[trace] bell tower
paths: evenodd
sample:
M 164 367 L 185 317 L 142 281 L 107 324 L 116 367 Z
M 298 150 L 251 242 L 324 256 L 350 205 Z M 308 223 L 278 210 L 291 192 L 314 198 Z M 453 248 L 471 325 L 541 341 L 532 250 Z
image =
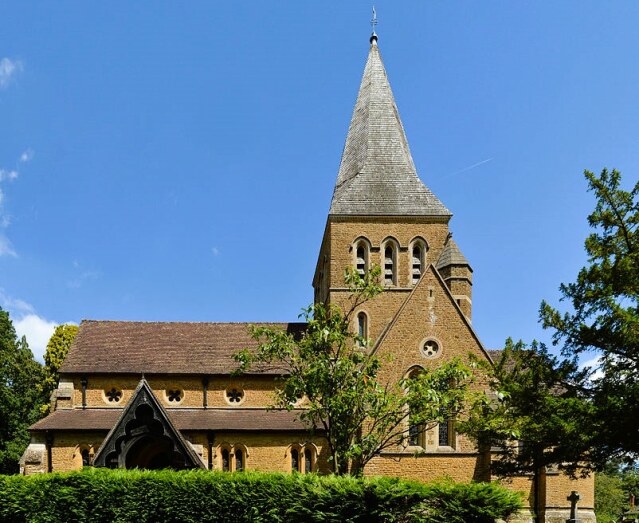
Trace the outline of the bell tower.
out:
M 344 283 L 344 270 L 351 265 L 362 273 L 374 264 L 381 267 L 381 278 L 386 292 L 362 307 L 368 337 L 375 340 L 379 337 L 428 269 L 442 270 L 441 275 L 464 315 L 470 319 L 471 277 L 472 269 L 450 237 L 448 225 L 452 214 L 418 176 L 378 46 L 378 36 L 372 32 L 369 52 L 344 147 L 313 282 L 316 302 L 332 302 L 341 306 L 349 295 Z

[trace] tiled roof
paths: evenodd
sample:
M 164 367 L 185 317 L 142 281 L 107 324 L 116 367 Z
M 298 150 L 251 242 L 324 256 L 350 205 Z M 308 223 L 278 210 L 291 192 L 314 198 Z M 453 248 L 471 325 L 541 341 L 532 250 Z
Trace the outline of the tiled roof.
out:
M 221 408 L 197 409 L 177 408 L 175 409 L 165 409 L 171 421 L 179 431 L 197 430 L 260 431 L 297 431 L 306 429 L 305 425 L 297 419 L 301 410 L 286 411 L 246 408 Z M 58 430 L 94 430 L 109 431 L 114 425 L 122 413 L 122 409 L 116 408 L 60 409 L 32 425 L 29 430 L 35 431 Z
M 347 137 L 329 214 L 334 215 L 402 215 L 451 217 L 451 213 L 418 177 L 405 134 L 376 41 L 373 39 Z
M 466 258 L 462 253 L 457 245 L 452 238 L 449 238 L 437 262 L 436 267 L 438 269 L 452 265 L 470 265 Z
M 209 323 L 106 321 L 83 320 L 77 335 L 59 373 L 113 373 L 158 374 L 172 373 L 189 374 L 228 374 L 239 366 L 233 359 L 233 355 L 244 348 L 257 346 L 249 334 L 249 323 Z M 270 325 L 281 328 L 293 334 L 301 334 L 305 328 L 305 323 L 275 323 Z M 263 373 L 279 374 L 272 370 Z

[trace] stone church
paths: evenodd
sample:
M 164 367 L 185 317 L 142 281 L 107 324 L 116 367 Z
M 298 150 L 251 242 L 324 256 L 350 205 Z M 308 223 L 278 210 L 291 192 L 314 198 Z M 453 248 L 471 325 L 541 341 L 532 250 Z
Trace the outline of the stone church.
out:
M 76 470 L 84 466 L 134 468 L 196 468 L 227 471 L 253 470 L 306 473 L 327 471 L 327 453 L 320 430 L 310 434 L 298 419 L 299 410 L 287 411 L 270 410 L 276 375 L 266 372 L 234 376 L 234 353 L 255 344 L 245 323 L 188 323 L 83 320 L 79 332 L 60 371 L 60 384 L 52 396 L 52 413 L 31 427 L 32 440 L 20 463 L 24 474 Z M 383 369 L 383 380 L 399 380 L 412 371 L 471 354 L 490 361 L 492 353 L 484 348 L 472 326 L 472 267 L 449 233 L 450 211 L 419 179 L 378 48 L 377 37 L 374 33 L 345 144 L 313 280 L 315 300 L 343 304 L 349 294 L 342 281 L 345 268 L 352 266 L 363 272 L 372 264 L 380 265 L 385 292 L 360 307 L 353 328 L 372 340 L 379 356 L 392 355 Z M 491 480 L 489 461 L 467 439 L 457 434 L 452 420 L 426 432 L 410 434 L 408 446 L 383 452 L 366 466 L 366 475 L 387 475 L 423 481 L 446 477 L 459 481 Z M 594 522 L 593 478 L 573 481 L 562 474 L 547 471 L 540 501 L 547 521 L 564 522 L 569 516 L 568 494 L 579 491 L 581 520 Z M 530 477 L 516 477 L 505 484 L 510 488 L 530 494 Z M 290 333 L 303 332 L 304 323 L 279 324 Z M 530 521 L 530 515 L 522 513 L 520 521 Z

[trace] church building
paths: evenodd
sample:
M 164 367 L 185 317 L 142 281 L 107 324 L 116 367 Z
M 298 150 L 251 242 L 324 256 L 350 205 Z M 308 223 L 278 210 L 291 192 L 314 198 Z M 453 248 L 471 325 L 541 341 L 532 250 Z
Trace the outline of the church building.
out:
M 121 468 L 197 468 L 226 471 L 252 470 L 307 473 L 329 471 L 327 452 L 321 429 L 310 433 L 298 418 L 303 402 L 290 412 L 267 409 L 274 402 L 275 372 L 256 370 L 238 377 L 232 373 L 239 366 L 233 357 L 242 348 L 255 346 L 246 323 L 147 322 L 84 320 L 60 372 L 60 382 L 52 397 L 52 413 L 31 427 L 32 440 L 21 461 L 22 474 L 77 470 L 85 466 Z M 342 276 L 348 266 L 363 272 L 374 264 L 381 267 L 384 292 L 358 308 L 353 327 L 371 341 L 384 362 L 381 379 L 394 383 L 418 369 L 432 367 L 458 356 L 466 360 L 471 353 L 476 358 L 493 361 L 472 327 L 472 267 L 449 232 L 450 211 L 419 178 L 379 51 L 377 35 L 371 35 L 369 53 L 347 136 L 312 282 L 316 301 L 345 305 L 349 293 Z M 421 481 L 448 477 L 458 481 L 492 481 L 489 453 L 480 453 L 470 440 L 456 433 L 453 420 L 426 431 L 410 435 L 407 446 L 385 450 L 365 466 L 365 475 L 386 475 Z M 593 478 L 570 480 L 566 475 L 548 470 L 544 476 L 539 510 L 553 523 L 568 520 L 572 490 L 580 493 L 579 514 L 582 522 L 595 522 Z M 515 477 L 503 484 L 530 497 L 531 477 Z M 303 333 L 305 323 L 277 324 L 290 333 Z M 529 510 L 516 521 L 531 521 Z

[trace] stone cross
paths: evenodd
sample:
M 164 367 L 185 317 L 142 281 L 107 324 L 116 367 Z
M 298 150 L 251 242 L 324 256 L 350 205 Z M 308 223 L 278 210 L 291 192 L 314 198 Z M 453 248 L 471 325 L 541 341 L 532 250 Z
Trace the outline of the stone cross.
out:
M 571 503 L 570 514 L 570 519 L 566 520 L 566 523 L 579 523 L 580 520 L 577 519 L 577 502 L 581 500 L 579 493 L 573 490 L 570 495 L 566 499 Z

